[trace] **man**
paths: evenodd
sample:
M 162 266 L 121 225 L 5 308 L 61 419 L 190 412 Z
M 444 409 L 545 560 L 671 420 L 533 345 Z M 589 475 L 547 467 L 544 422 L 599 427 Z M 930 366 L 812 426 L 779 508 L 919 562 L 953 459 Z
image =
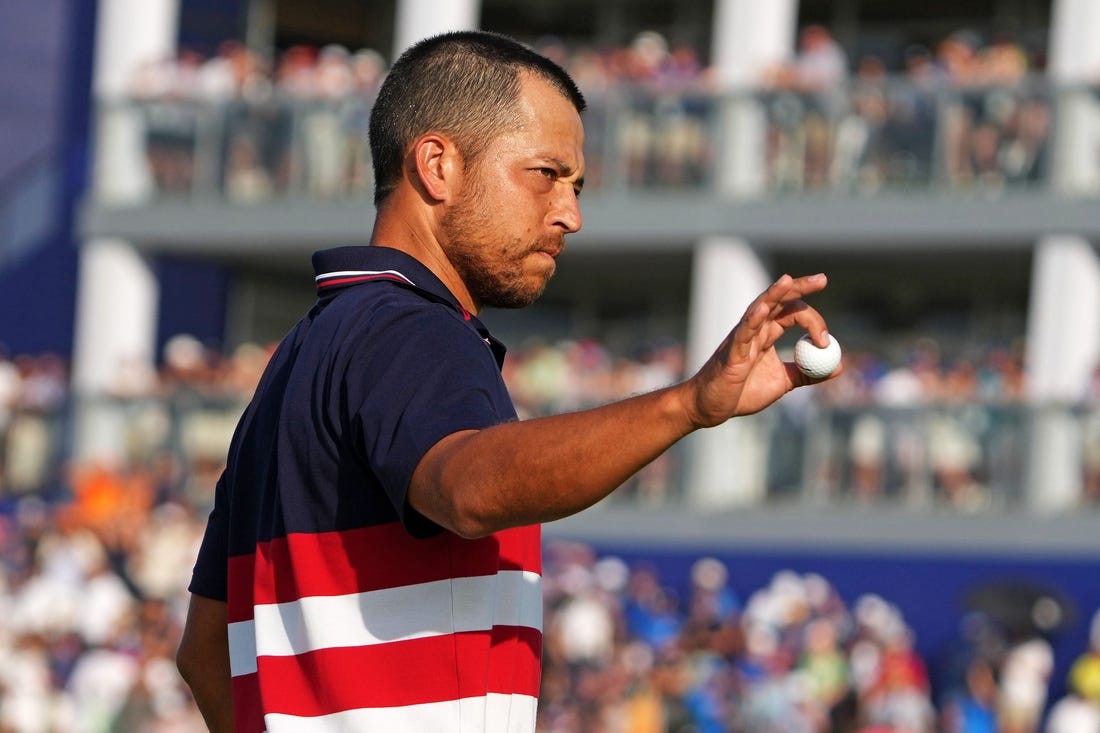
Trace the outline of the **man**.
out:
M 504 350 L 476 317 L 483 307 L 524 307 L 542 294 L 568 235 L 582 227 L 577 198 L 583 184 L 583 98 L 567 74 L 549 60 L 502 36 L 463 31 L 427 39 L 403 54 L 386 78 L 372 113 L 370 134 L 378 213 L 371 246 L 325 250 L 314 255 L 319 300 L 277 349 L 234 436 L 192 582 L 192 602 L 177 661 L 212 731 L 532 731 L 534 726 L 541 657 L 540 524 L 589 508 L 686 434 L 765 407 L 786 392 L 811 381 L 779 359 L 772 345 L 787 328 L 798 326 L 825 343 L 825 321 L 800 298 L 825 287 L 825 277 L 781 278 L 752 303 L 741 322 L 699 373 L 682 384 L 589 411 L 518 422 L 499 373 Z

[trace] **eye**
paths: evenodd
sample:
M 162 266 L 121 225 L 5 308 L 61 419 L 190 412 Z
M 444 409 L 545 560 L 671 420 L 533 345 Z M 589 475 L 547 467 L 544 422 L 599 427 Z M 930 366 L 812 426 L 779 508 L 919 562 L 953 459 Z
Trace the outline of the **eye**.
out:
M 541 167 L 536 169 L 539 174 L 551 180 L 556 180 L 558 176 L 558 171 L 552 168 L 545 167 Z

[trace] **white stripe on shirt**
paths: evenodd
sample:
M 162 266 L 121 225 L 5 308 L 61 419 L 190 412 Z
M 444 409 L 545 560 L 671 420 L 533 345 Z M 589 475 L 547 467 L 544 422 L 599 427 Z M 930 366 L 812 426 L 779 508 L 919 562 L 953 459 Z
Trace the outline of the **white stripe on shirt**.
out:
M 542 630 L 542 596 L 540 575 L 529 571 L 502 571 L 494 576 L 466 577 L 338 596 L 315 596 L 277 604 L 260 605 L 254 608 L 255 619 L 229 624 L 229 636 L 232 672 L 234 676 L 256 672 L 256 656 L 292 656 L 328 648 L 362 646 L 463 632 L 489 630 L 496 626 L 522 626 Z
M 272 713 L 265 716 L 267 733 L 336 733 L 344 731 L 385 731 L 389 733 L 483 733 L 531 733 L 535 728 L 537 699 L 528 696 L 491 693 L 486 696 L 441 702 L 386 708 L 354 709 L 317 717 L 303 717 Z
M 320 274 L 315 277 L 315 281 L 319 282 L 324 279 L 339 277 L 352 277 L 378 275 L 395 275 L 411 285 L 416 285 L 410 279 L 398 271 L 394 270 L 384 270 L 382 271 L 340 271 L 328 272 Z

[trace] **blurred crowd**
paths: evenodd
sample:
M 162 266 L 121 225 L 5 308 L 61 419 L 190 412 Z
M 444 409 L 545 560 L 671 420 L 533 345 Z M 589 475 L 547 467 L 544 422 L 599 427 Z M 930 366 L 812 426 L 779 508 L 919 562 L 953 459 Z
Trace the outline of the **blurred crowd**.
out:
M 1007 625 L 995 607 L 964 613 L 947 655 L 927 658 L 918 653 L 914 634 L 900 609 L 881 595 L 868 593 L 846 602 L 825 576 L 781 570 L 764 586 L 740 595 L 724 562 L 704 556 L 693 562 L 684 590 L 677 590 L 651 566 L 598 555 L 588 546 L 557 542 L 547 548 L 544 571 L 547 618 L 544 641 L 544 675 L 539 728 L 548 733 L 580 731 L 596 733 L 952 733 L 1084 733 L 1100 726 L 1100 612 L 1093 618 L 1089 648 L 1075 660 L 1069 672 L 1065 697 L 1048 699 L 1054 668 L 1053 647 L 1040 631 Z M 1048 704 L 1053 711 L 1044 724 Z
M 368 110 L 364 101 L 373 98 L 386 67 L 383 57 L 369 48 L 353 52 L 336 44 L 320 47 L 294 46 L 272 59 L 231 40 L 209 58 L 185 49 L 175 57 L 151 61 L 137 71 L 130 93 L 142 111 L 151 184 L 158 193 L 189 194 L 195 186 L 221 191 L 229 198 L 242 201 L 262 200 L 293 187 L 308 194 L 327 197 L 368 192 L 372 183 L 366 138 Z
M 896 356 L 854 347 L 846 352 L 843 375 L 818 388 L 789 394 L 769 413 L 759 429 L 770 432 L 767 495 L 776 500 L 810 493 L 828 501 L 900 502 L 913 506 L 946 506 L 958 511 L 977 512 L 1022 502 L 1030 425 L 1024 393 L 1023 351 L 1019 345 L 988 344 L 951 355 L 933 339 L 921 339 Z M 671 384 L 686 375 L 683 344 L 661 341 L 644 344 L 625 354 L 615 354 L 593 339 L 546 342 L 534 340 L 511 352 L 504 372 L 521 417 L 542 415 L 588 407 Z M 1080 507 L 1100 505 L 1100 367 L 1069 412 L 1080 440 L 1082 489 Z M 616 494 L 616 500 L 657 504 L 675 501 L 684 455 L 674 450 L 663 455 Z
M 852 62 L 825 26 L 808 26 L 801 31 L 795 60 L 769 73 L 769 87 L 777 92 L 769 101 L 769 169 L 772 187 L 781 190 L 824 188 L 870 193 L 886 185 L 910 187 L 939 182 L 958 188 L 977 188 L 995 194 L 1006 186 L 1036 184 L 1047 172 L 1051 118 L 1050 90 L 1042 83 L 1044 56 L 1030 52 L 1006 33 L 986 41 L 966 29 L 951 34 L 931 47 L 915 44 L 903 49 L 901 65 L 892 65 L 878 55 L 866 55 Z
M 269 355 L 267 350 L 250 344 L 224 356 L 186 335 L 166 343 L 162 365 L 155 372 L 122 365 L 105 401 L 126 407 L 111 424 L 119 425 L 117 454 L 94 461 L 74 461 L 68 451 L 64 413 L 72 407 L 67 365 L 56 356 L 0 358 L 0 534 L 0 733 L 190 733 L 206 730 L 173 660 L 186 612 L 186 588 L 232 428 Z
M 1093 621 L 1089 647 L 1074 661 L 1064 682 L 1054 679 L 1053 647 L 1041 634 L 1008 634 L 992 614 L 970 612 L 959 619 L 960 632 L 947 658 L 920 653 L 902 610 L 881 594 L 866 594 L 846 601 L 823 575 L 779 570 L 763 588 L 738 585 L 723 561 L 699 556 L 684 578 L 669 578 L 644 561 L 628 562 L 574 542 L 549 542 L 544 559 L 544 667 L 538 730 L 550 733 L 1085 733 L 1100 724 L 1100 615 Z M 205 519 L 178 478 L 160 484 L 139 470 L 126 475 L 105 468 L 69 501 L 46 502 L 34 496 L 4 503 L 0 515 L 0 730 L 4 733 L 191 733 L 205 729 L 175 668 L 174 657 L 186 611 L 186 587 Z M 1056 683 L 1068 691 L 1054 700 L 1050 691 Z
M 991 345 L 950 356 L 942 352 L 934 340 L 924 339 L 916 341 L 903 356 L 891 362 L 872 352 L 856 351 L 847 355 L 845 372 L 820 391 L 821 402 L 832 407 L 830 427 L 818 422 L 821 450 L 830 453 L 817 467 L 821 474 L 812 479 L 834 496 L 847 491 L 858 501 L 877 501 L 889 496 L 911 504 L 926 505 L 934 501 L 962 511 L 977 512 L 1023 500 L 1025 469 L 1032 432 L 1025 401 L 1022 347 Z M 1065 414 L 1073 423 L 1079 450 L 1082 490 L 1077 500 L 1080 507 L 1096 507 L 1100 497 L 1100 364 Z M 806 407 L 795 400 L 795 410 Z
M 827 404 L 847 407 L 908 406 L 927 404 L 1014 404 L 1024 400 L 1023 350 L 1020 344 L 973 344 L 961 353 L 950 353 L 931 337 L 915 341 L 895 355 L 855 347 L 845 351 L 843 374 L 812 391 L 813 398 Z M 550 342 L 532 338 L 509 352 L 504 371 L 512 396 L 523 415 L 541 415 L 587 407 L 670 384 L 686 375 L 684 344 L 676 340 L 656 339 L 617 353 L 595 339 L 581 338 Z M 1090 388 L 1083 392 L 1083 400 L 1091 393 Z
M 692 567 L 686 593 L 652 567 L 600 556 L 582 544 L 552 543 L 546 553 L 545 671 L 539 725 L 547 733 L 828 732 L 1079 733 L 1100 716 L 1100 621 L 1093 624 L 1092 648 L 1072 667 L 1064 699 L 1047 699 L 1054 680 L 1051 644 L 1040 636 L 1008 636 L 987 620 L 966 616 L 950 667 L 939 671 L 940 660 L 921 657 L 903 613 L 886 598 L 870 595 L 844 601 L 824 576 L 780 572 L 763 588 L 736 587 L 723 563 L 704 557 Z M 67 364 L 55 355 L 0 358 L 0 681 L 0 733 L 136 731 L 170 733 L 204 729 L 188 693 L 175 671 L 173 657 L 185 612 L 189 574 L 233 426 L 269 355 L 269 349 L 251 344 L 224 355 L 187 335 L 168 340 L 157 371 L 123 367 L 105 400 L 122 412 L 118 458 L 82 464 L 69 461 L 58 415 L 70 406 Z M 618 355 L 592 339 L 532 343 L 511 351 L 505 376 L 524 417 L 576 409 L 668 384 L 684 375 L 684 349 L 676 342 L 655 342 Z M 990 348 L 983 359 L 947 364 L 926 344 L 903 366 L 888 368 L 885 360 L 854 350 L 843 378 L 820 391 L 823 403 L 866 406 L 877 401 L 1014 401 L 1020 398 L 1020 366 L 1016 353 Z M 657 482 L 676 483 L 671 466 L 639 478 L 634 496 L 653 499 Z M 1091 396 L 1100 399 L 1100 375 Z
M 1023 349 L 1018 345 L 989 344 L 950 354 L 932 339 L 921 339 L 895 355 L 853 347 L 847 350 L 842 376 L 815 389 L 788 394 L 756 424 L 769 436 L 765 494 L 773 501 L 812 496 L 831 501 L 900 502 L 915 506 L 943 506 L 971 513 L 1021 504 L 1032 412 L 1024 397 Z M 120 465 L 157 465 L 173 454 L 197 487 L 210 482 L 223 460 L 233 428 L 270 355 L 271 345 L 245 344 L 225 354 L 186 334 L 168 339 L 157 369 L 121 364 L 105 394 L 83 401 L 79 411 L 71 398 L 67 363 L 54 355 L 0 357 L 0 497 L 28 495 L 63 496 L 73 429 L 79 420 L 98 420 L 99 434 Z M 687 375 L 684 344 L 672 339 L 656 339 L 618 350 L 590 337 L 554 341 L 532 338 L 510 350 L 503 374 L 521 419 L 596 406 L 672 384 Z M 1100 367 L 1075 404 L 1065 407 L 1080 442 L 1081 508 L 1100 505 Z M 659 505 L 679 501 L 685 452 L 672 449 L 629 481 L 613 501 Z M 200 504 L 207 498 L 198 487 L 193 499 Z
M 201 516 L 182 500 L 167 497 L 155 503 L 151 484 L 142 473 L 93 469 L 79 480 L 72 502 L 46 502 L 32 496 L 6 503 L 0 518 L 0 731 L 7 733 L 80 733 L 199 731 L 204 729 L 173 662 L 185 612 L 184 590 L 201 536 Z
M 996 194 L 1006 187 L 1036 184 L 1048 174 L 1053 98 L 1043 80 L 1044 58 L 1004 33 L 987 39 L 963 29 L 930 46 L 913 44 L 898 53 L 899 61 L 870 54 L 853 59 L 824 25 L 803 27 L 790 61 L 766 69 L 752 95 L 765 120 L 758 145 L 768 190 L 777 192 L 821 189 L 867 193 L 883 188 L 946 186 Z M 369 102 L 386 71 L 386 60 L 373 49 L 350 50 L 334 44 L 321 47 L 293 46 L 269 57 L 235 42 L 227 42 L 209 58 L 190 51 L 146 64 L 135 76 L 130 96 L 141 104 L 151 189 L 163 196 L 217 192 L 244 203 L 290 193 L 327 198 L 366 195 L 372 185 L 366 136 Z M 676 187 L 712 185 L 722 87 L 700 50 L 645 30 L 622 47 L 572 46 L 555 37 L 538 38 L 532 45 L 570 70 L 591 102 L 587 114 L 589 178 L 595 186 Z

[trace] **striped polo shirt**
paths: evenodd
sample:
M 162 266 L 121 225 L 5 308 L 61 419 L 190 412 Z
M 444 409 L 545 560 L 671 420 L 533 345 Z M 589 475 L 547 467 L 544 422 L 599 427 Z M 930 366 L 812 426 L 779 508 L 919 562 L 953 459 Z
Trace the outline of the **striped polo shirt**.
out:
M 540 676 L 541 639 L 540 530 L 535 525 L 468 541 L 437 526 L 406 505 L 406 492 L 413 471 L 426 451 L 447 434 L 516 419 L 500 373 L 505 350 L 424 265 L 396 250 L 374 246 L 336 248 L 314 254 L 318 302 L 281 342 L 235 432 L 189 589 L 195 594 L 226 601 L 236 729 L 239 733 L 339 731 L 533 731 Z

